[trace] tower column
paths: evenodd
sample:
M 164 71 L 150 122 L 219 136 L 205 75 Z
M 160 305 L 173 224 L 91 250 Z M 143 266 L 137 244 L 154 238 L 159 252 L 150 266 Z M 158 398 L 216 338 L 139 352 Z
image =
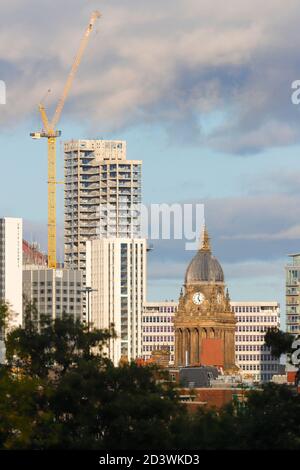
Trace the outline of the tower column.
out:
M 199 332 L 197 328 L 194 328 L 192 331 L 192 348 L 193 346 L 192 363 L 194 364 L 198 364 L 199 362 Z
M 185 352 L 184 354 L 185 348 L 185 329 L 183 328 L 181 328 L 180 339 L 180 351 L 179 358 L 180 366 L 183 366 L 184 364 L 184 360 Z
M 175 366 L 178 366 L 179 364 L 179 331 L 177 328 L 175 331 Z
M 194 363 L 194 356 L 195 352 L 194 341 L 194 330 L 193 327 L 190 331 L 190 362 L 189 360 L 190 365 L 193 365 Z
M 232 328 L 230 327 L 225 330 L 224 331 L 224 358 L 225 368 L 229 369 L 235 367 L 235 327 Z
M 185 366 L 190 364 L 190 343 L 189 330 L 186 328 L 184 328 L 183 331 L 183 360 L 182 365 Z

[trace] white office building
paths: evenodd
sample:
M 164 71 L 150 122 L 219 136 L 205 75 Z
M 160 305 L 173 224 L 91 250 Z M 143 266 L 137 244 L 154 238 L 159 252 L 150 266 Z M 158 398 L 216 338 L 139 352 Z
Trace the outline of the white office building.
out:
M 232 309 L 236 316 L 237 321 L 235 338 L 236 350 L 236 363 L 240 370 L 243 376 L 256 381 L 263 382 L 270 381 L 274 375 L 279 373 L 280 365 L 279 359 L 273 357 L 269 349 L 265 344 L 264 338 L 266 333 L 269 328 L 280 328 L 280 307 L 278 302 L 231 302 Z M 171 354 L 171 366 L 174 359 L 174 348 L 175 344 L 174 333 L 174 319 L 178 306 L 178 302 L 165 302 L 145 302 L 143 312 L 143 321 L 142 325 L 143 331 L 143 357 L 146 361 L 151 358 L 152 351 L 163 350 L 168 348 Z
M 97 328 L 108 328 L 113 323 L 118 338 L 110 340 L 107 354 L 116 366 L 121 359 L 130 361 L 142 356 L 142 318 L 143 306 L 146 296 L 146 240 L 142 239 L 116 238 L 103 238 L 86 242 L 87 246 L 87 282 L 92 287 L 90 311 L 90 320 L 92 325 Z
M 160 302 L 145 302 L 143 310 L 142 327 L 142 356 L 144 360 L 151 360 L 152 352 L 157 351 L 168 351 L 170 356 L 170 365 L 174 365 L 174 350 L 175 346 L 174 327 L 174 316 L 177 311 L 178 306 L 178 302 L 170 301 Z
M 235 314 L 237 320 L 235 341 L 236 347 L 236 364 L 240 368 L 242 375 L 259 382 L 266 382 L 271 380 L 274 374 L 278 374 L 280 367 L 279 359 L 273 357 L 269 349 L 265 344 L 264 338 L 268 328 L 280 328 L 280 305 L 276 302 L 231 302 L 232 309 Z
M 0 298 L 9 304 L 11 312 L 10 323 L 10 327 L 22 326 L 22 229 L 22 219 L 5 217 L 0 219 Z

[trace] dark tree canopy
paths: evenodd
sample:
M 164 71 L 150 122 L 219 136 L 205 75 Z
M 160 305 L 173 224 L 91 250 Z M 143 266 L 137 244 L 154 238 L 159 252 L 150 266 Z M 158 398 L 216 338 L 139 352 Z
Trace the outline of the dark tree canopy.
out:
M 289 333 L 283 332 L 275 328 L 268 330 L 265 336 L 265 342 L 267 346 L 271 348 L 271 352 L 273 356 L 279 358 L 283 354 L 287 354 L 292 352 L 292 344 L 294 341 L 295 337 Z
M 180 403 L 177 393 L 167 374 L 160 371 L 155 367 L 142 367 L 134 363 L 114 367 L 105 355 L 105 347 L 114 333 L 112 329 L 108 331 L 91 330 L 67 317 L 53 321 L 44 320 L 39 332 L 37 328 L 37 314 L 33 305 L 28 305 L 24 329 L 19 328 L 8 333 L 6 339 L 7 361 L 0 369 L 0 449 L 120 449 L 124 450 L 179 449 L 300 449 L 300 396 L 290 387 L 270 384 L 248 394 L 242 407 L 233 403 L 220 410 L 202 407 L 194 414 L 188 413 L 184 405 Z M 0 308 L 0 314 L 7 315 L 7 307 Z

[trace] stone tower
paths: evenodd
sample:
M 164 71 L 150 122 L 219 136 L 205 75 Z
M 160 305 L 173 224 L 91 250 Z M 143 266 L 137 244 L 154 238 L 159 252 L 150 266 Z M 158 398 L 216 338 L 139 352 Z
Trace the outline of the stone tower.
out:
M 213 365 L 223 367 L 225 373 L 232 373 L 236 371 L 235 360 L 235 317 L 231 310 L 229 294 L 225 287 L 223 270 L 217 259 L 212 255 L 209 236 L 205 227 L 203 234 L 201 247 L 188 266 L 186 273 L 184 287 L 180 295 L 178 311 L 174 319 L 175 333 L 175 365 L 179 367 L 189 365 Z

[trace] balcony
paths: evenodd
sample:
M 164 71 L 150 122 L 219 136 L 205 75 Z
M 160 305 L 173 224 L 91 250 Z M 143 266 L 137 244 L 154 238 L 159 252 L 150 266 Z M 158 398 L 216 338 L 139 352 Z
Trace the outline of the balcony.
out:
M 99 192 L 98 191 L 90 190 L 89 192 L 89 189 L 85 188 L 82 192 L 81 198 L 90 197 L 95 197 L 99 196 Z
M 89 205 L 97 205 L 95 204 L 99 205 L 99 199 L 81 199 L 80 203 L 82 204 Z

